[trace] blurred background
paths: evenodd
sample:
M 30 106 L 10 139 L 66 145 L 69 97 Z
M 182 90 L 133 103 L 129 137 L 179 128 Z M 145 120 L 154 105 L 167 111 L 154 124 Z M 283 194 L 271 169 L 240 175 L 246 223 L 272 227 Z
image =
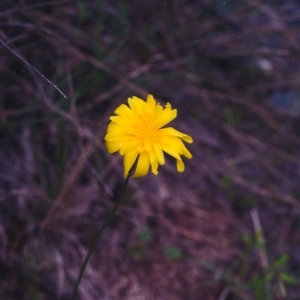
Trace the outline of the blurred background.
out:
M 177 173 L 174 159 L 169 159 L 156 176 L 150 173 L 146 177 L 131 180 L 123 204 L 99 241 L 88 265 L 79 289 L 78 299 L 86 300 L 103 299 L 184 299 L 233 300 L 300 299 L 300 53 L 300 6 L 297 0 L 268 1 L 262 0 L 198 0 L 150 1 L 66 0 L 56 1 L 2 0 L 0 6 L 0 299 L 60 300 L 69 299 L 81 266 L 95 233 L 99 229 L 115 202 L 124 182 L 122 158 L 118 154 L 108 155 L 103 140 L 109 120 L 116 107 L 134 95 L 144 99 L 150 93 L 163 105 L 168 102 L 178 110 L 178 117 L 169 125 L 192 136 L 195 142 L 188 146 L 193 155 L 192 160 L 185 160 L 185 173 Z

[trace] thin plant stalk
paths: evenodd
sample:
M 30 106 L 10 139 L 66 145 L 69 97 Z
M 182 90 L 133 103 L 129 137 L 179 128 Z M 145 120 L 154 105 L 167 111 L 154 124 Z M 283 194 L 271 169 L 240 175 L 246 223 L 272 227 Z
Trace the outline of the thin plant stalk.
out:
M 81 280 L 82 278 L 87 264 L 95 247 L 103 232 L 106 227 L 111 220 L 121 203 L 127 187 L 128 185 L 129 180 L 133 172 L 135 165 L 136 167 L 137 159 L 134 164 L 131 168 L 126 179 L 120 194 L 119 198 L 116 203 L 113 209 L 105 220 L 103 224 L 100 228 L 96 234 L 89 250 L 82 265 L 73 291 L 71 300 L 75 300 Z

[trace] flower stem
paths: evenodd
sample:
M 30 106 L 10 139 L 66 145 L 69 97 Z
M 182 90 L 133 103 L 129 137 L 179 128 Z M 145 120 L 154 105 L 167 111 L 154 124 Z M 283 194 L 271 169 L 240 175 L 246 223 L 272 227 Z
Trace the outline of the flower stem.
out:
M 121 203 L 130 178 L 132 174 L 137 161 L 136 161 L 130 170 L 128 176 L 127 176 L 124 184 L 119 197 L 113 209 L 105 220 L 103 224 L 98 231 L 95 236 L 91 246 L 88 252 L 82 265 L 73 291 L 71 300 L 75 300 L 77 294 L 78 288 L 84 273 L 87 264 L 94 249 L 104 230 L 114 215 Z

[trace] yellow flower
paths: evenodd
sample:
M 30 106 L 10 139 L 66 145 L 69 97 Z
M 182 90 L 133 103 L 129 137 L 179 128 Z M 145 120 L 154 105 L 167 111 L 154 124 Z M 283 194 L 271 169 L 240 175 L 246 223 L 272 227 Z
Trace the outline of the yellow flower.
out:
M 128 98 L 128 106 L 124 104 L 120 105 L 115 111 L 115 116 L 110 117 L 111 122 L 108 126 L 107 133 L 105 137 L 106 145 L 109 153 L 119 152 L 124 158 L 124 177 L 128 175 L 130 169 L 138 157 L 136 169 L 133 177 L 141 177 L 147 174 L 151 165 L 152 173 L 157 174 L 158 165 L 163 165 L 165 162 L 163 151 L 174 157 L 177 162 L 177 169 L 180 173 L 184 171 L 184 164 L 180 155 L 190 158 L 193 157 L 181 140 L 190 143 L 194 142 L 190 136 L 178 131 L 171 127 L 161 128 L 177 117 L 177 110 L 172 108 L 168 102 L 164 110 L 160 104 L 156 102 L 152 95 L 148 95 L 146 102 L 135 96 Z

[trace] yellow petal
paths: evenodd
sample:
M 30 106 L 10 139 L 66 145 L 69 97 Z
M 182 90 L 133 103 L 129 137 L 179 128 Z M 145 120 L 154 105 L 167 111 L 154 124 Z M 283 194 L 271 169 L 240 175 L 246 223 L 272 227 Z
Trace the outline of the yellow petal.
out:
M 160 128 L 172 121 L 172 120 L 176 118 L 177 114 L 177 110 L 175 109 L 172 110 L 170 104 L 168 103 L 166 107 L 167 108 L 163 110 L 158 107 L 156 110 L 157 110 L 157 114 L 156 121 L 157 128 Z
M 133 177 L 142 177 L 146 175 L 149 171 L 150 163 L 149 154 L 146 152 L 142 153 L 141 153 L 138 159 L 138 161 L 137 165 L 136 170 Z
M 184 164 L 180 156 L 176 150 L 175 150 L 167 144 L 163 144 L 162 147 L 163 151 L 164 151 L 175 158 L 176 158 L 177 169 L 179 173 L 184 171 Z
M 123 140 L 125 136 L 126 138 L 127 136 L 126 131 L 118 129 L 114 130 L 108 130 L 108 131 L 104 138 L 106 142 L 107 141 L 112 141 Z
M 189 159 L 193 158 L 192 157 L 192 155 L 187 148 L 183 145 L 182 151 L 182 155 L 183 155 Z
M 133 150 L 137 151 L 140 145 L 140 141 L 139 140 L 135 138 L 132 138 L 128 140 L 124 140 L 123 144 L 121 146 L 120 153 L 121 155 L 125 155 L 127 152 L 131 152 Z
M 159 163 L 159 164 L 163 165 L 165 162 L 164 156 L 161 145 L 157 142 L 154 142 L 152 146 L 153 146 L 153 149 L 156 155 L 157 159 Z
M 182 160 L 178 160 L 176 161 L 177 163 L 177 171 L 179 172 L 183 172 L 185 168 L 184 164 Z
M 149 153 L 151 166 L 151 170 L 153 174 L 157 175 L 158 173 L 157 168 L 158 170 L 158 160 L 155 153 L 152 151 L 150 152 Z
M 162 150 L 169 154 L 170 155 L 177 159 L 181 159 L 180 156 L 177 151 L 173 149 L 170 145 L 163 142 L 161 142 Z
M 127 105 L 123 104 L 122 104 L 113 112 L 117 115 L 121 115 L 119 116 L 126 117 L 129 113 L 130 115 L 130 111 L 131 111 L 129 107 Z
M 143 100 L 135 96 L 131 97 L 133 98 L 128 98 L 128 102 L 130 107 L 133 111 L 139 115 L 141 115 L 143 112 L 145 108 L 146 104 Z
M 122 134 L 123 135 L 125 131 L 124 132 L 124 127 L 121 126 L 117 124 L 115 124 L 112 122 L 108 125 L 107 134 L 108 135 L 118 134 L 120 138 L 121 136 L 122 138 Z
M 127 152 L 124 156 L 124 175 L 126 178 L 128 174 L 135 161 L 138 156 L 138 152 L 135 150 L 131 150 L 133 151 Z
M 120 147 L 120 142 L 106 142 L 106 147 L 108 151 L 110 154 L 116 152 L 120 150 L 121 146 Z
M 167 136 L 160 139 L 166 147 L 167 144 L 169 148 L 172 149 L 178 153 L 178 154 L 186 156 L 187 158 L 191 158 L 192 156 L 183 143 L 178 137 L 173 137 Z
M 150 152 L 148 151 L 150 151 L 152 147 L 152 143 L 151 139 L 147 138 L 145 138 L 143 142 L 144 147 L 144 151 Z
M 147 103 L 146 104 L 147 110 L 154 110 L 157 103 L 152 95 L 148 95 L 147 99 Z
M 133 137 L 129 135 L 125 132 L 120 132 L 118 133 L 107 133 L 105 137 L 104 136 L 105 141 L 112 142 L 117 141 L 121 141 L 119 142 L 123 143 L 128 140 L 132 138 Z
M 167 127 L 167 128 L 160 129 L 159 132 L 165 135 L 174 136 L 178 137 L 184 140 L 185 142 L 192 143 L 193 141 L 192 137 L 177 130 L 171 127 Z
M 129 122 L 128 118 L 119 116 L 113 116 L 109 118 L 111 119 L 110 120 L 114 123 L 124 127 L 128 126 L 130 124 L 130 120 Z

